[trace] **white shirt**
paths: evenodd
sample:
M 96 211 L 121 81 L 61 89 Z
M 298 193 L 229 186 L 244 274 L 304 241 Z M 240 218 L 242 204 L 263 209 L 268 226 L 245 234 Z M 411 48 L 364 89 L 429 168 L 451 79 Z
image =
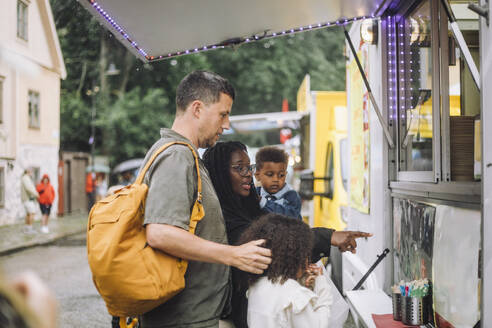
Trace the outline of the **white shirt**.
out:
M 305 327 L 314 328 L 324 328 L 328 327 L 332 297 L 331 289 L 324 276 L 318 276 L 315 281 L 315 286 L 313 291 L 301 285 L 296 281 L 292 279 L 288 279 L 284 284 L 277 283 L 273 283 L 266 277 L 262 277 L 250 287 L 247 293 L 248 301 L 248 307 L 247 320 L 249 328 L 301 328 Z

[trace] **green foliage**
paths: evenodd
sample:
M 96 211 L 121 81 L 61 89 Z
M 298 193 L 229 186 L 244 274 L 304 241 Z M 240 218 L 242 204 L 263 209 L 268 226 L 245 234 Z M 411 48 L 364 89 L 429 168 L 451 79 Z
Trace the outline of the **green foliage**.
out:
M 167 109 L 168 101 L 163 91 L 155 88 L 146 90 L 145 94 L 141 97 L 141 91 L 137 86 L 114 103 L 97 122 L 97 125 L 106 129 L 108 133 L 104 135 L 108 140 L 102 140 L 110 150 L 110 161 L 114 164 L 126 159 L 138 157 L 143 157 L 148 149 L 160 136 L 159 132 L 161 127 L 171 127 L 174 116 L 174 112 Z
M 67 72 L 67 78 L 62 81 L 62 89 L 70 91 L 75 91 L 78 89 L 84 64 L 88 66 L 86 68 L 87 74 L 87 82 L 97 77 L 97 67 L 99 56 L 99 45 L 102 28 L 95 18 L 79 4 L 74 0 L 50 0 L 61 48 Z M 91 87 L 89 82 L 87 88 Z
M 90 146 L 88 143 L 90 137 L 91 109 L 83 100 L 75 96 L 74 92 L 67 92 L 62 90 L 61 96 L 60 113 L 60 128 L 61 142 L 60 146 L 62 150 L 73 151 L 90 151 Z
M 227 49 L 206 53 L 215 71 L 225 76 L 234 84 L 238 91 L 238 95 L 233 108 L 233 114 L 241 114 L 280 111 L 283 98 L 288 100 L 291 110 L 296 110 L 296 100 L 297 90 L 305 75 L 311 74 L 311 86 L 313 90 L 345 90 L 345 60 L 343 56 L 343 33 L 338 28 L 321 30 L 245 44 L 236 49 Z

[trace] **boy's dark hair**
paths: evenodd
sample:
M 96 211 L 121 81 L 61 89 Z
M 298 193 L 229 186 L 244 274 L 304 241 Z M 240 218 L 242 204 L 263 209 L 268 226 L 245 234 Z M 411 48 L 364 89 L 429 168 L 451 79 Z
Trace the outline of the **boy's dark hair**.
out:
M 259 206 L 259 202 L 253 184 L 249 196 L 245 197 L 237 197 L 233 192 L 229 173 L 232 153 L 239 150 L 247 153 L 247 147 L 239 141 L 217 142 L 213 147 L 208 148 L 203 155 L 203 160 L 208 171 L 219 200 L 221 204 L 222 210 L 229 210 L 239 214 L 243 213 L 252 218 L 258 217 L 262 212 Z
M 191 73 L 184 77 L 178 86 L 176 92 L 176 113 L 183 112 L 190 103 L 198 99 L 208 105 L 216 103 L 220 100 L 220 94 L 223 93 L 229 96 L 234 100 L 235 96 L 235 92 L 233 86 L 226 79 L 215 73 L 206 71 L 202 71 L 198 70 Z
M 303 270 L 310 258 L 313 246 L 313 235 L 309 226 L 302 221 L 290 218 L 280 214 L 272 213 L 260 217 L 260 219 L 251 224 L 249 228 L 243 232 L 239 240 L 241 244 L 260 239 L 265 239 L 264 247 L 271 249 L 272 255 L 272 261 L 268 268 L 261 275 L 251 274 L 247 274 L 250 285 L 263 276 L 267 276 L 270 281 L 283 283 L 288 279 L 292 279 L 296 280 L 299 270 Z
M 287 165 L 288 161 L 288 154 L 283 150 L 277 147 L 273 146 L 268 146 L 260 148 L 256 155 L 255 159 L 256 161 L 256 167 L 258 170 L 262 168 L 264 163 L 266 162 L 283 163 Z

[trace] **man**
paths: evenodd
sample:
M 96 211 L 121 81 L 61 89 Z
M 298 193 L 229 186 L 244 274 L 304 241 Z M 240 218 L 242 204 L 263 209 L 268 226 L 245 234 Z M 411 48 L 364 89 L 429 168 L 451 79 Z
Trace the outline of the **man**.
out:
M 21 200 L 23 204 L 26 211 L 25 224 L 24 233 L 31 234 L 35 232 L 32 225 L 36 209 L 36 200 L 39 196 L 31 177 L 32 173 L 31 169 L 26 169 L 23 174 L 21 178 Z
M 185 275 L 186 286 L 184 290 L 164 304 L 145 314 L 141 318 L 142 327 L 217 327 L 219 319 L 229 302 L 230 288 L 229 280 L 230 272 L 229 266 L 234 266 L 242 270 L 254 273 L 262 273 L 270 262 L 271 251 L 259 246 L 263 241 L 256 241 L 240 246 L 228 246 L 225 226 L 219 202 L 205 166 L 200 160 L 200 174 L 202 182 L 202 199 L 205 215 L 196 228 L 195 235 L 188 232 L 190 212 L 196 196 L 197 180 L 194 157 L 188 147 L 175 144 L 159 155 L 149 169 L 144 180 L 149 187 L 145 209 L 145 224 L 148 244 L 152 247 L 190 261 Z M 196 71 L 185 77 L 177 88 L 176 97 L 176 115 L 172 129 L 161 129 L 161 138 L 151 148 L 145 157 L 144 164 L 156 149 L 170 141 L 181 141 L 189 143 L 198 154 L 197 148 L 206 148 L 214 145 L 225 129 L 229 129 L 229 118 L 235 91 L 228 81 L 214 73 L 202 71 Z
M 271 251 L 261 246 L 263 240 L 258 240 L 239 246 L 228 246 L 225 226 L 220 205 L 208 173 L 203 163 L 199 163 L 202 182 L 202 199 L 205 215 L 196 228 L 195 235 L 188 233 L 189 220 L 197 189 L 197 180 L 194 157 L 188 147 L 174 144 L 158 156 L 147 172 L 144 181 L 149 187 L 145 205 L 145 225 L 148 245 L 190 262 L 185 276 L 186 286 L 182 292 L 160 306 L 141 317 L 142 328 L 173 327 L 218 327 L 220 315 L 227 314 L 230 294 L 229 278 L 230 274 L 229 265 L 244 271 L 260 274 L 266 269 L 271 261 Z M 195 71 L 186 76 L 180 83 L 176 92 L 176 117 L 171 129 L 161 129 L 161 138 L 151 148 L 144 159 L 143 167 L 153 152 L 166 143 L 173 141 L 182 141 L 191 145 L 198 154 L 197 148 L 205 148 L 213 146 L 225 129 L 230 129 L 229 118 L 235 94 L 233 87 L 227 80 L 214 73 L 203 71 Z M 341 249 L 355 251 L 355 238 L 362 236 L 358 232 L 335 232 L 326 239 L 328 250 L 330 242 Z

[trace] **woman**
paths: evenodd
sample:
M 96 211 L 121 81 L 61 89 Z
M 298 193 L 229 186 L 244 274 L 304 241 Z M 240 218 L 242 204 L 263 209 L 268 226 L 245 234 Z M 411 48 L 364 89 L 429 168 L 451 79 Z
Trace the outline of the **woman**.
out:
M 246 146 L 239 142 L 232 141 L 219 143 L 209 149 L 204 153 L 203 158 L 218 196 L 225 221 L 229 242 L 232 246 L 237 243 L 242 233 L 264 213 L 259 206 L 259 199 L 255 191 L 253 183 L 253 168 L 250 164 Z M 245 294 L 247 287 L 240 271 L 232 268 L 232 277 L 233 291 L 231 300 L 232 310 L 232 319 L 237 328 L 247 327 L 247 301 Z M 322 254 L 328 255 L 330 250 L 332 230 L 323 228 L 314 228 L 314 243 L 312 260 L 317 262 Z
M 49 175 L 44 174 L 42 178 L 40 183 L 38 184 L 36 188 L 39 195 L 39 199 L 38 199 L 42 216 L 42 225 L 40 229 L 42 233 L 49 233 L 48 222 L 49 217 L 52 205 L 54 201 L 55 197 L 55 192 L 53 187 L 50 183 Z

